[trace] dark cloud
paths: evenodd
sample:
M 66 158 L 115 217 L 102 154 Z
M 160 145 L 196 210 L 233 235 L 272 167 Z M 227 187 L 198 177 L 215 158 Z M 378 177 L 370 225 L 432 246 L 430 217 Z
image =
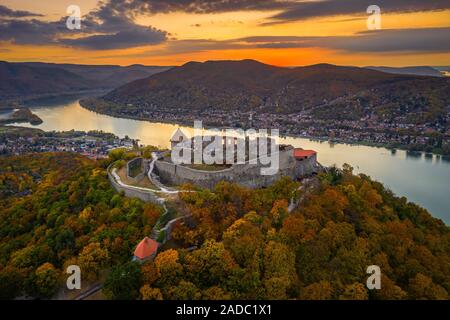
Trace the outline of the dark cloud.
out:
M 273 49 L 296 48 L 324 48 L 346 52 L 377 53 L 395 53 L 399 52 L 408 53 L 427 53 L 450 52 L 450 28 L 423 28 L 419 29 L 397 29 L 370 31 L 361 32 L 354 35 L 344 36 L 255 36 L 221 41 L 209 39 L 175 40 L 169 41 L 165 47 L 158 50 L 149 50 L 142 55 L 146 56 L 169 55 L 197 52 L 219 50 L 233 50 L 263 48 Z
M 398 52 L 402 51 L 413 52 L 450 52 L 450 28 L 432 28 L 400 29 L 384 30 L 366 31 L 358 33 L 355 37 L 336 37 L 327 40 L 329 46 L 338 49 L 361 52 Z M 324 42 L 324 46 L 328 45 Z
M 177 11 L 180 11 L 192 13 L 213 13 L 237 11 L 248 11 L 255 10 L 260 11 L 285 9 L 296 3 L 296 1 L 290 0 L 132 0 L 130 1 L 116 1 L 117 5 L 137 13 L 147 12 L 148 13 L 165 13 Z
M 36 19 L 28 20 L 9 19 L 3 20 L 0 19 L 0 41 L 10 41 L 17 44 L 32 44 L 36 45 L 45 44 L 52 44 L 56 43 L 55 35 L 66 32 L 65 21 L 53 22 L 44 22 Z
M 291 36 L 270 37 L 272 36 L 250 37 L 244 38 L 237 40 L 249 44 L 254 44 L 260 48 L 294 48 L 317 47 L 341 50 L 353 52 L 450 52 L 450 28 L 428 28 L 406 29 L 391 29 L 360 32 L 351 36 L 300 37 Z
M 10 17 L 14 18 L 29 17 L 33 17 L 42 16 L 42 15 L 34 13 L 28 11 L 18 10 L 13 10 L 5 6 L 1 5 L 0 6 L 0 17 Z
M 435 0 L 431 1 L 421 0 L 379 0 L 375 1 L 371 0 L 325 0 L 319 1 L 298 2 L 280 13 L 271 17 L 272 21 L 264 24 L 271 24 L 290 21 L 303 20 L 311 18 L 332 16 L 345 15 L 367 15 L 366 11 L 368 6 L 373 5 L 378 5 L 381 9 L 381 13 L 398 12 L 411 12 L 430 11 L 450 9 L 450 0 Z
M 61 43 L 76 47 L 81 47 L 89 49 L 102 50 L 127 48 L 134 47 L 158 44 L 164 42 L 166 39 L 166 33 L 157 29 L 137 26 L 132 28 L 112 34 L 99 35 L 95 35 L 74 39 L 63 39 L 59 42 Z
M 86 16 L 82 17 L 81 30 L 69 30 L 66 26 L 66 17 L 62 18 L 58 21 L 54 21 L 50 22 L 33 19 L 26 20 L 20 19 L 5 19 L 0 17 L 0 41 L 10 41 L 17 44 L 49 45 L 63 45 L 88 49 L 102 50 L 111 49 L 118 49 L 157 44 L 167 40 L 167 33 L 164 31 L 135 24 L 133 20 L 133 10 L 126 10 L 120 6 L 131 2 L 120 0 L 110 0 L 109 2 L 101 3 L 98 8 L 88 13 Z
M 47 45 L 52 44 L 100 50 L 126 48 L 157 44 L 167 41 L 166 53 L 177 53 L 212 50 L 251 48 L 286 48 L 319 47 L 358 52 L 390 52 L 397 51 L 420 52 L 449 52 L 449 28 L 410 29 L 369 31 L 350 36 L 312 37 L 250 37 L 226 41 L 204 40 L 170 40 L 167 32 L 150 27 L 138 25 L 134 22 L 138 15 L 149 13 L 179 11 L 202 13 L 241 10 L 250 10 L 281 9 L 281 13 L 273 17 L 276 22 L 343 14 L 359 14 L 366 15 L 366 8 L 373 1 L 359 0 L 328 0 L 308 2 L 264 0 L 150 0 L 108 0 L 100 2 L 98 7 L 83 17 L 81 30 L 67 30 L 65 16 L 58 21 L 42 21 L 32 17 L 33 14 L 22 11 L 15 11 L 0 5 L 0 41 L 9 41 L 19 44 Z M 395 12 L 438 10 L 450 7 L 450 0 L 425 1 L 411 0 L 376 0 L 382 12 L 397 11 Z
M 167 32 L 151 27 L 147 27 L 135 24 L 133 20 L 137 8 L 134 2 L 140 3 L 143 1 L 134 1 L 110 0 L 109 2 L 103 3 L 96 9 L 83 18 L 84 33 L 92 34 L 75 39 L 60 39 L 60 43 L 76 47 L 98 50 L 119 49 L 159 44 L 167 40 Z
M 223 40 L 201 39 L 192 39 L 176 40 L 176 39 L 167 42 L 165 46 L 155 49 L 154 48 L 144 51 L 146 52 L 135 54 L 130 54 L 126 57 L 138 58 L 136 57 L 143 57 L 167 55 L 184 54 L 196 52 L 201 52 L 219 50 L 226 50 L 235 49 L 237 50 L 246 48 L 251 48 L 252 46 L 248 44 L 238 42 L 234 40 Z

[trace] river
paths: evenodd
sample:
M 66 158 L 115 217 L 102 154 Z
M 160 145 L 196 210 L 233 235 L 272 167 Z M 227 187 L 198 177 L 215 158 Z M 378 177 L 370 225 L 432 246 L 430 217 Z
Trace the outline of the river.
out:
M 335 164 L 340 167 L 344 162 L 354 166 L 356 173 L 364 173 L 381 182 L 398 195 L 407 197 L 409 201 L 417 203 L 430 211 L 432 215 L 443 220 L 446 224 L 450 225 L 450 159 L 435 155 L 413 154 L 400 150 L 392 153 L 389 149 L 364 146 L 343 144 L 331 144 L 327 142 L 313 141 L 303 138 L 284 138 L 282 142 L 306 149 L 315 149 L 318 153 L 318 161 L 324 165 L 329 166 Z M 26 124 L 19 125 L 37 128 L 47 131 L 88 130 L 100 130 L 113 133 L 120 137 L 128 136 L 135 139 L 141 139 L 139 143 L 164 147 L 169 147 L 169 139 L 178 126 L 176 125 L 119 118 L 98 114 L 83 108 L 79 105 L 77 97 L 69 98 L 65 97 L 39 101 L 29 105 L 30 109 L 42 119 L 43 123 L 37 126 Z M 190 128 L 183 127 L 186 131 L 191 132 Z

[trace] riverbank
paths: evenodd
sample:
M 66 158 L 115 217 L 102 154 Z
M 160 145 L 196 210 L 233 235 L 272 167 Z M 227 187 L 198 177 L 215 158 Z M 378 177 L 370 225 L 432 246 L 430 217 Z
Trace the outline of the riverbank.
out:
M 402 150 L 413 153 L 428 154 L 442 156 L 450 158 L 450 153 L 443 152 L 442 150 L 434 150 L 431 152 L 425 150 L 425 145 L 422 149 L 418 148 L 412 148 L 411 145 L 391 144 L 379 143 L 368 141 L 353 141 L 345 139 L 336 139 L 338 138 L 331 139 L 326 137 L 295 134 L 290 134 L 281 129 L 280 134 L 282 138 L 286 137 L 291 138 L 304 138 L 312 141 L 327 142 L 331 144 L 341 144 L 366 146 L 380 148 L 384 148 L 394 152 L 397 150 Z M 150 119 L 131 115 L 124 114 L 112 111 L 106 104 L 102 104 L 98 99 L 92 98 L 79 100 L 79 105 L 88 110 L 100 114 L 118 118 L 128 119 L 142 121 L 146 121 L 154 123 L 159 123 L 191 127 L 193 126 L 193 121 L 184 119 L 175 119 L 175 120 L 160 118 L 154 118 Z M 217 127 L 216 123 L 200 118 L 203 122 L 203 127 L 206 129 Z M 246 129 L 244 128 L 239 128 L 235 127 L 234 129 Z
M 23 108 L 24 104 L 32 103 L 37 100 L 46 99 L 56 98 L 61 97 L 69 97 L 74 96 L 93 95 L 97 94 L 100 95 L 108 92 L 111 89 L 94 89 L 92 90 L 70 91 L 54 93 L 42 94 L 23 96 L 19 98 L 15 98 L 0 100 L 0 110 L 11 110 L 16 109 Z

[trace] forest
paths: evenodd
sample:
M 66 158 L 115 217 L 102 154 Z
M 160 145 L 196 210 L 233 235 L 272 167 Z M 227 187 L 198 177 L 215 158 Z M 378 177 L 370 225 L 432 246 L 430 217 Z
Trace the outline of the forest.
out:
M 37 298 L 52 298 L 65 284 L 67 266 L 75 264 L 81 267 L 83 281 L 103 283 L 103 294 L 110 299 L 301 299 L 305 300 L 330 299 L 449 299 L 450 285 L 450 229 L 440 220 L 433 218 L 425 209 L 396 196 L 380 183 L 363 174 L 354 175 L 349 164 L 341 169 L 333 168 L 315 178 L 306 186 L 286 178 L 265 189 L 252 190 L 225 182 L 218 183 L 214 190 L 201 190 L 191 186 L 182 187 L 196 192 L 181 193 L 174 207 L 187 217 L 174 228 L 171 246 L 163 246 L 154 260 L 142 264 L 131 261 L 133 250 L 142 238 L 149 235 L 163 208 L 115 193 L 108 183 L 106 168 L 113 159 L 94 162 L 73 153 L 44 153 L 2 157 L 0 163 L 0 299 L 10 299 L 26 295 Z M 379 265 L 382 273 L 381 290 L 367 290 L 366 284 L 368 265 Z M 300 203 L 289 213 L 288 204 L 293 197 Z

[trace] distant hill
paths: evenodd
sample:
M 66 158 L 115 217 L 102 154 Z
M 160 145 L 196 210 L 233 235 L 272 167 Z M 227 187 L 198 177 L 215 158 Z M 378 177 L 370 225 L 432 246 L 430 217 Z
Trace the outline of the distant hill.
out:
M 444 75 L 437 69 L 432 67 L 426 66 L 422 66 L 400 67 L 396 67 L 370 66 L 365 68 L 393 74 L 415 75 L 424 76 L 428 76 L 443 77 Z
M 240 108 L 248 109 L 262 105 L 270 107 L 278 106 L 286 111 L 295 111 L 305 105 L 317 105 L 331 99 L 354 93 L 381 83 L 387 81 L 406 79 L 402 76 L 394 76 L 376 71 L 351 67 L 342 67 L 324 64 L 320 64 L 306 67 L 299 67 L 291 69 L 266 65 L 253 60 L 241 61 L 209 61 L 204 63 L 190 62 L 184 65 L 147 78 L 135 81 L 117 89 L 106 95 L 105 99 L 120 103 L 145 103 L 146 101 L 166 106 L 193 108 L 207 108 L 211 106 L 229 109 Z
M 88 80 L 95 81 L 100 86 L 107 88 L 115 88 L 135 80 L 148 77 L 149 76 L 169 69 L 171 67 L 157 66 L 146 66 L 137 64 L 123 67 L 115 65 L 88 65 L 66 64 L 32 63 L 24 63 L 24 65 L 35 67 L 54 67 L 62 69 L 80 76 Z
M 107 89 L 112 89 L 134 80 L 147 77 L 150 75 L 169 69 L 169 67 L 156 67 L 137 65 L 125 67 L 109 65 L 83 65 L 61 64 L 39 63 L 32 62 L 26 63 L 12 63 L 0 61 L 0 102 L 17 99 L 24 99 L 55 94 L 61 94 L 86 90 Z
M 391 74 L 365 68 L 345 67 L 323 64 L 293 68 L 285 68 L 266 65 L 253 60 L 241 61 L 210 61 L 202 63 L 192 62 L 149 77 L 132 82 L 114 90 L 103 97 L 104 103 L 96 111 L 108 113 L 126 115 L 128 111 L 132 115 L 154 110 L 170 112 L 180 114 L 216 110 L 225 112 L 232 111 L 246 112 L 289 113 L 307 111 L 317 119 L 355 119 L 374 114 L 381 117 L 400 117 L 408 114 L 412 116 L 408 121 L 429 120 L 446 114 L 446 108 L 450 103 L 449 79 L 444 78 Z

